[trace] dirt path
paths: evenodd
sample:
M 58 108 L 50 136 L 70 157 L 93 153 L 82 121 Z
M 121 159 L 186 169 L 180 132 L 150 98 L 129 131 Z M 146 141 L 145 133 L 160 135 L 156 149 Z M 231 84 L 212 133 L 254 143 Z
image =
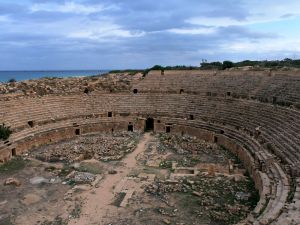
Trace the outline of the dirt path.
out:
M 85 201 L 82 207 L 81 211 L 81 215 L 79 219 L 74 219 L 69 222 L 69 225 L 104 225 L 109 221 L 106 221 L 106 215 L 113 215 L 118 213 L 118 210 L 122 210 L 111 204 L 113 200 L 115 194 L 114 189 L 122 180 L 125 177 L 129 174 L 131 170 L 135 168 L 137 164 L 136 156 L 143 152 L 148 143 L 151 139 L 151 135 L 149 133 L 145 133 L 139 144 L 137 146 L 134 152 L 128 155 L 121 161 L 124 165 L 120 168 L 117 169 L 118 173 L 114 175 L 107 175 L 101 183 L 99 188 L 95 189 L 91 192 L 85 193 L 81 196 Z

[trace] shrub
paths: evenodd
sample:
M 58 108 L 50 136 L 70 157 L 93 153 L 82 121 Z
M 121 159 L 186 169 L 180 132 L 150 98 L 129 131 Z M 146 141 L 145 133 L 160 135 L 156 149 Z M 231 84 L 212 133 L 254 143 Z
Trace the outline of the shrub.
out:
M 7 140 L 11 134 L 12 132 L 10 129 L 10 127 L 5 126 L 4 123 L 1 125 L 0 126 L 0 140 Z
M 224 61 L 222 67 L 223 70 L 230 68 L 232 68 L 234 66 L 233 62 L 229 61 Z
M 8 83 L 15 83 L 16 81 L 16 79 L 14 78 L 12 78 L 8 80 Z

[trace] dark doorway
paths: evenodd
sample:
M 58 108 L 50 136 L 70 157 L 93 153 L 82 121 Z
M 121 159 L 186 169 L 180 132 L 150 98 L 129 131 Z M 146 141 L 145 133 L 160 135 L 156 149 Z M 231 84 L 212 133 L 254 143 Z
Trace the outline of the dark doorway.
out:
M 129 132 L 133 132 L 133 125 L 128 125 L 128 130 Z
M 133 91 L 134 94 L 137 94 L 138 92 L 137 88 L 136 90 L 135 88 Z
M 154 129 L 154 119 L 153 118 L 149 118 L 146 120 L 145 131 L 153 131 Z
M 108 112 L 108 117 L 112 117 L 112 112 Z
M 34 127 L 34 122 L 32 121 L 28 121 L 28 125 L 31 127 Z
M 217 143 L 218 141 L 218 137 L 214 136 L 214 142 Z
M 75 132 L 76 135 L 80 135 L 80 129 L 76 129 Z
M 16 156 L 16 149 L 14 149 L 16 148 L 12 149 L 12 156 Z
M 190 120 L 194 120 L 194 115 L 190 115 L 189 118 Z
M 166 126 L 166 133 L 170 133 L 171 131 L 171 127 L 170 126 Z
M 183 94 L 184 92 L 184 90 L 182 89 L 180 89 L 180 94 Z

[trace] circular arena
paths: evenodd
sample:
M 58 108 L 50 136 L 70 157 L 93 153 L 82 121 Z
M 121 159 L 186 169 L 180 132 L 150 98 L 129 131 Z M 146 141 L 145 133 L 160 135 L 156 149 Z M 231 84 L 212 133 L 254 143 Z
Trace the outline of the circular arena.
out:
M 107 224 L 182 224 L 189 225 L 194 224 L 293 225 L 300 225 L 300 73 L 296 71 L 231 71 L 174 70 L 170 71 L 150 71 L 147 75 L 123 73 L 81 78 L 52 78 L 0 84 L 0 122 L 11 129 L 12 133 L 7 140 L 0 140 L 0 224 L 44 225 L 59 224 L 81 224 L 86 225 Z

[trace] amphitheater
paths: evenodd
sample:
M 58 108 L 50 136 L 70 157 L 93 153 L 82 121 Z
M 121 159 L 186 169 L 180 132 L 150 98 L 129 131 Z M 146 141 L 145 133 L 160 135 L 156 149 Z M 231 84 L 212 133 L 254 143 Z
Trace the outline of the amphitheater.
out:
M 60 79 L 59 84 L 49 83 L 42 95 L 31 87 L 31 83 L 18 82 L 22 87 L 26 86 L 27 90 L 3 92 L 0 96 L 0 122 L 11 127 L 13 132 L 7 141 L 0 141 L 0 162 L 5 163 L 18 156 L 24 157 L 38 148 L 91 134 L 138 131 L 147 139 L 149 133 L 143 133 L 146 128 L 153 133 L 168 133 L 173 135 L 194 137 L 226 148 L 240 159 L 252 179 L 259 194 L 259 200 L 253 210 L 237 224 L 274 225 L 300 225 L 300 73 L 287 71 L 210 71 L 192 70 L 190 71 L 150 71 L 145 77 L 141 74 L 131 75 L 113 74 L 108 77 L 78 78 Z M 89 216 L 83 214 L 78 221 L 70 219 L 69 224 L 103 224 L 95 221 L 86 222 Z M 176 223 L 172 218 L 156 224 L 211 224 L 203 222 Z M 91 204 L 96 204 L 98 191 L 88 194 Z M 0 220 L 5 203 L 1 204 L 5 197 L 0 194 Z M 23 223 L 14 221 L 18 224 L 27 224 L 24 219 Z M 119 173 L 113 176 L 126 176 Z M 40 81 L 35 84 L 41 86 Z M 36 222 L 30 224 L 42 224 Z

